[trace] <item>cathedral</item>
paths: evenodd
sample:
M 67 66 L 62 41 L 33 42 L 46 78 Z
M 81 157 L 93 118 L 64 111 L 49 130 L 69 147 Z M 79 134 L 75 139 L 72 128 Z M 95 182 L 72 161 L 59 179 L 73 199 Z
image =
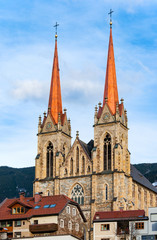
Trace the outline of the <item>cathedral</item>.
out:
M 87 231 L 92 233 L 92 225 L 93 217 L 96 211 L 115 211 L 120 209 L 129 210 L 144 209 L 148 215 L 148 207 L 157 207 L 157 190 L 135 167 L 130 164 L 130 153 L 128 149 L 128 125 L 127 112 L 124 106 L 123 98 L 119 102 L 116 74 L 112 33 L 112 22 L 110 22 L 110 31 L 108 52 L 106 72 L 104 91 L 103 102 L 98 104 L 95 108 L 94 117 L 94 139 L 87 143 L 83 142 L 79 137 L 79 132 L 76 133 L 76 138 L 72 146 L 71 143 L 71 125 L 70 121 L 67 117 L 66 109 L 62 110 L 62 104 L 60 80 L 57 44 L 57 33 L 55 37 L 55 47 L 49 98 L 47 114 L 45 111 L 43 119 L 39 115 L 38 132 L 38 150 L 35 162 L 35 171 L 34 192 L 42 192 L 43 196 L 52 195 L 64 194 L 79 203 L 88 222 Z

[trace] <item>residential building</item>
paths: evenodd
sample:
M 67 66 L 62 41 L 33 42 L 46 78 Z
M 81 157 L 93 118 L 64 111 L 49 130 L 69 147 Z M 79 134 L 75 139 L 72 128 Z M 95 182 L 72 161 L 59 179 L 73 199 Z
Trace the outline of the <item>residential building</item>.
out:
M 144 228 L 136 230 L 137 236 L 137 240 L 157 240 L 157 207 L 153 208 L 149 208 L 148 211 L 148 219 L 146 227 L 145 225 L 145 231 Z
M 121 211 L 96 212 L 93 221 L 93 240 L 134 240 L 138 239 L 137 236 L 139 236 L 139 230 L 141 234 L 147 234 L 148 228 L 148 217 L 145 216 L 145 214 L 144 210 L 133 210 L 125 211 L 121 210 Z
M 0 233 L 7 233 L 7 238 L 15 238 L 37 237 L 67 235 L 82 239 L 86 233 L 86 220 L 82 211 L 79 204 L 70 199 L 66 196 L 62 195 L 50 196 L 42 196 L 41 194 L 37 194 L 33 197 L 26 197 L 21 193 L 20 198 L 14 199 L 5 199 L 0 207 Z

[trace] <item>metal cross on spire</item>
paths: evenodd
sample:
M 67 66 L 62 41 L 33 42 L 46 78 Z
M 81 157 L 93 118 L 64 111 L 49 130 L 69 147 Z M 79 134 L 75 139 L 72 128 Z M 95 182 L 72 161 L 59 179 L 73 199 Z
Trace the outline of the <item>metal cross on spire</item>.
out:
M 112 13 L 114 12 L 111 8 L 109 13 L 108 13 L 110 16 L 110 27 L 112 27 Z
M 60 25 L 56 22 L 57 23 L 54 25 L 56 33 L 55 31 L 55 36 L 57 39 L 57 27 Z

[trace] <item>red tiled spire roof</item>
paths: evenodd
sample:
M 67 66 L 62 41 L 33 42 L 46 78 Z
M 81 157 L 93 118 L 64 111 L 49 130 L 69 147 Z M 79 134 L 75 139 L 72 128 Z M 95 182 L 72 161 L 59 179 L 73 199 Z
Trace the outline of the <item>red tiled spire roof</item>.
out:
M 114 56 L 113 40 L 112 37 L 112 26 L 110 26 L 110 33 L 109 44 L 108 53 L 107 66 L 106 70 L 105 87 L 104 92 L 103 107 L 105 104 L 105 98 L 109 99 L 107 101 L 107 102 L 110 109 L 113 115 L 116 113 L 116 105 L 117 101 L 119 104 L 118 94 L 117 83 L 116 76 L 116 72 Z
M 48 107 L 50 110 L 50 112 L 56 124 L 58 123 L 58 114 L 60 113 L 62 117 L 62 106 L 61 89 L 60 83 L 59 66 L 58 58 L 57 43 L 57 35 L 55 41 L 55 46 L 54 57 L 52 73 L 50 89 L 49 100 Z

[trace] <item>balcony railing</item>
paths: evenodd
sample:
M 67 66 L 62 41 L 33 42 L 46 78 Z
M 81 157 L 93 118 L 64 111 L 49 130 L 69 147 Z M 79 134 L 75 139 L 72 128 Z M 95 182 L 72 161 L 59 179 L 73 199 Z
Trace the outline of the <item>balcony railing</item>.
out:
M 38 224 L 30 225 L 29 228 L 30 232 L 33 233 L 43 233 L 54 232 L 58 230 L 58 224 L 52 223 L 48 223 L 50 224 Z

